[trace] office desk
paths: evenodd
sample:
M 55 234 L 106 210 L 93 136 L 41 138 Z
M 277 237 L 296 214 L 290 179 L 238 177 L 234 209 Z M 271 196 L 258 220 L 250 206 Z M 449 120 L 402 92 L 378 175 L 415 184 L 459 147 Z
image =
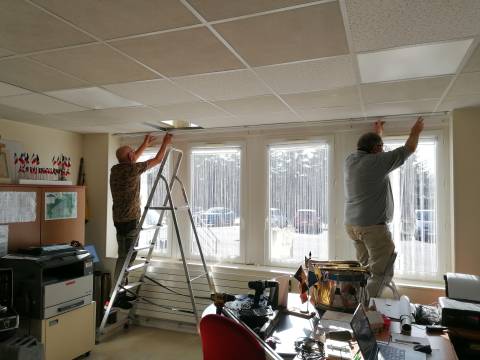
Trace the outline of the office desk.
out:
M 281 341 L 276 346 L 274 351 L 262 340 L 257 336 L 260 343 L 266 349 L 267 359 L 294 359 L 296 353 L 294 343 L 298 338 L 312 336 L 315 329 L 313 320 L 286 314 L 282 314 L 278 325 L 272 336 L 276 337 Z M 424 326 L 413 325 L 411 335 L 420 337 L 427 336 L 432 347 L 432 354 L 426 357 L 427 360 L 459 360 L 447 335 L 426 335 Z M 300 307 L 301 303 L 298 294 L 290 293 L 288 299 L 289 308 L 293 306 Z M 400 326 L 398 322 L 392 321 L 390 333 L 400 333 Z M 203 317 L 207 314 L 214 314 L 216 310 L 214 305 L 212 304 L 204 310 Z M 241 323 L 241 321 L 234 316 L 232 312 L 224 310 L 225 315 Z M 385 332 L 379 335 L 380 340 L 388 341 L 389 337 L 389 333 Z M 314 311 L 314 307 L 310 304 L 309 309 Z

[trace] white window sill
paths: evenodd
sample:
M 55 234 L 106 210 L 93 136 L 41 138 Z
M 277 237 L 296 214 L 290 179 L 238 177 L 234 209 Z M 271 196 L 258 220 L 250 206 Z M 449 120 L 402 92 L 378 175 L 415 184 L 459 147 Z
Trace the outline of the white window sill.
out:
M 288 275 L 292 276 L 296 271 L 296 270 L 289 268 L 274 267 L 268 266 L 251 265 L 228 263 L 217 263 L 215 264 L 207 264 L 207 266 L 215 269 L 230 270 L 238 270 L 244 273 L 272 273 L 272 277 L 282 275 Z M 422 289 L 444 290 L 445 288 L 443 281 L 424 281 L 408 279 L 394 279 L 396 286 L 401 288 Z M 169 258 L 162 258 L 158 257 L 151 260 L 151 264 L 154 265 L 161 266 L 161 264 L 181 264 L 181 261 Z M 190 260 L 187 264 L 197 265 L 201 265 L 201 262 L 197 260 Z

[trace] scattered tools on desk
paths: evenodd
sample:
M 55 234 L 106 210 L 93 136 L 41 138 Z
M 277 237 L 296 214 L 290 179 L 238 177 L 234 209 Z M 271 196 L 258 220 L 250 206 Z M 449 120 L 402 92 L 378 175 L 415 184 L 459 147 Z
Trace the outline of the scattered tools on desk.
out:
M 213 301 L 216 308 L 216 314 L 219 315 L 222 313 L 222 310 L 225 305 L 225 303 L 231 301 L 236 301 L 236 296 L 225 293 L 212 293 L 211 296 L 211 300 Z
M 248 282 L 248 288 L 255 290 L 255 295 L 237 295 L 233 301 L 224 302 L 224 306 L 234 314 L 239 319 L 258 334 L 263 340 L 269 337 L 277 325 L 281 315 L 278 304 L 278 292 L 279 286 L 277 281 L 261 281 L 257 280 Z

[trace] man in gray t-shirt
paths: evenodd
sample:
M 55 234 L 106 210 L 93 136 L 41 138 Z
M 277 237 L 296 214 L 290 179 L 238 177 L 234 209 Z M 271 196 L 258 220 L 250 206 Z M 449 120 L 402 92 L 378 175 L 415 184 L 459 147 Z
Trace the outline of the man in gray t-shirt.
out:
M 382 138 L 384 122 L 379 120 L 374 123 L 374 132 L 366 133 L 359 138 L 357 145 L 357 151 L 346 157 L 344 170 L 345 178 L 345 220 L 346 230 L 349 236 L 354 242 L 358 261 L 364 265 L 368 265 L 372 275 L 367 284 L 367 288 L 370 298 L 381 294 L 380 287 L 386 271 L 387 264 L 394 251 L 394 244 L 387 224 L 392 220 L 394 207 L 391 187 L 389 177 L 389 173 L 402 165 L 405 161 L 417 148 L 420 133 L 423 129 L 423 118 L 419 117 L 411 129 L 410 134 L 404 146 L 398 148 L 392 151 L 383 152 L 383 143 Z

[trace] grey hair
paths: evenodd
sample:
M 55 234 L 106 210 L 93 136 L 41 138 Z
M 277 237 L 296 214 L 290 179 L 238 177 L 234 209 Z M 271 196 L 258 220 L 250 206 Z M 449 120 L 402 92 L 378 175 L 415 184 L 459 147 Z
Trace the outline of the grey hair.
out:
M 357 149 L 360 150 L 370 153 L 371 153 L 375 146 L 378 145 L 382 144 L 382 138 L 378 134 L 371 132 L 365 134 L 360 137 L 357 143 Z

